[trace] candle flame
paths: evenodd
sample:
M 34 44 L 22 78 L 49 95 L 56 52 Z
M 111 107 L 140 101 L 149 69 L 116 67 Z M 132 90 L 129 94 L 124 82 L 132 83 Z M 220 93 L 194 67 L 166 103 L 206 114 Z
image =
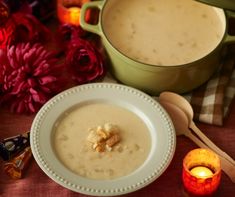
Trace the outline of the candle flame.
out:
M 203 178 L 212 176 L 213 174 L 213 173 L 209 168 L 202 166 L 197 166 L 199 167 L 194 167 L 191 171 L 192 175 Z
M 80 20 L 81 8 L 79 7 L 72 7 L 66 8 L 60 5 L 59 7 L 58 5 L 58 11 L 57 9 L 58 15 L 59 20 L 63 23 L 65 23 L 73 25 L 80 25 Z M 86 21 L 88 21 L 90 16 L 90 12 L 89 11 L 91 10 L 88 10 L 85 16 Z
M 69 7 L 69 14 L 68 12 L 69 16 L 68 15 L 69 19 L 69 23 L 76 25 L 80 24 L 79 23 L 80 18 L 79 20 L 80 16 L 80 8 L 75 7 L 71 7 L 70 9 Z

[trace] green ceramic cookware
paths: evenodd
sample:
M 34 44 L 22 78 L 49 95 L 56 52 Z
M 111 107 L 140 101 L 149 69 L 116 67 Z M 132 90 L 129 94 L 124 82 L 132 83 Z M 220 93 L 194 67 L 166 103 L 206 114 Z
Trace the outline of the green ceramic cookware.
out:
M 198 0 L 196 1 L 200 1 L 200 2 L 208 4 L 214 6 L 225 9 L 230 10 L 231 10 L 235 11 L 235 1 L 233 0 Z
M 108 4 L 115 2 L 112 0 L 105 0 L 101 1 L 93 1 L 83 4 L 81 11 L 80 23 L 82 28 L 88 31 L 99 35 L 105 48 L 110 60 L 110 70 L 114 77 L 122 83 L 139 89 L 153 95 L 157 95 L 164 91 L 172 91 L 178 93 L 183 93 L 188 92 L 197 87 L 198 87 L 207 81 L 219 67 L 221 61 L 222 51 L 226 43 L 235 42 L 235 37 L 228 35 L 227 30 L 228 18 L 235 16 L 234 13 L 218 8 L 212 8 L 218 10 L 224 23 L 224 36 L 220 42 L 214 50 L 200 59 L 186 64 L 171 66 L 167 66 L 151 65 L 139 62 L 126 56 L 126 55 L 117 50 L 108 39 L 105 34 L 102 24 L 105 19 L 103 14 Z M 97 24 L 90 24 L 85 21 L 85 15 L 87 10 L 95 8 L 100 10 L 99 15 L 99 20 Z

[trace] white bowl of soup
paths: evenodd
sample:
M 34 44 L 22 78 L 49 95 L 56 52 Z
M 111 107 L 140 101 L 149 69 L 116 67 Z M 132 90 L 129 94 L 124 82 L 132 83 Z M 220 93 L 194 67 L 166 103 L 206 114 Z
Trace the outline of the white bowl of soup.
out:
M 158 94 L 163 91 L 172 91 L 182 93 L 190 91 L 207 81 L 219 67 L 223 49 L 225 44 L 234 41 L 234 37 L 228 35 L 227 30 L 227 21 L 228 17 L 224 10 L 197 2 L 193 0 L 134 0 L 128 1 L 110 0 L 104 1 L 95 1 L 84 4 L 81 11 L 81 25 L 83 29 L 100 35 L 110 61 L 110 69 L 113 75 L 122 83 L 135 87 L 153 95 Z M 97 24 L 90 24 L 84 20 L 85 12 L 91 8 L 96 8 L 100 9 L 99 20 Z
M 33 155 L 40 168 L 53 180 L 64 187 L 76 192 L 97 196 L 114 196 L 132 192 L 144 187 L 154 181 L 163 174 L 170 164 L 174 155 L 176 143 L 176 137 L 174 127 L 169 116 L 162 106 L 155 100 L 145 93 L 133 88 L 119 84 L 105 83 L 92 83 L 75 87 L 67 90 L 55 96 L 44 105 L 37 114 L 32 124 L 30 132 L 30 142 Z

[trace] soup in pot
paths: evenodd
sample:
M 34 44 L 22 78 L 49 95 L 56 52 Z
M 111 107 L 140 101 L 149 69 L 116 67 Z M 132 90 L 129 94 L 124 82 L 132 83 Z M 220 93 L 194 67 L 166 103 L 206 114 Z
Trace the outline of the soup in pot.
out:
M 115 48 L 127 56 L 135 60 L 152 65 L 160 65 L 169 66 L 185 64 L 199 59 L 211 52 L 220 42 L 222 40 L 225 30 L 225 19 L 223 11 L 220 9 L 197 2 L 193 0 L 131 0 L 127 1 L 121 0 L 109 0 L 106 4 L 102 17 L 102 25 L 106 36 Z
M 146 159 L 150 151 L 151 145 L 151 139 L 149 130 L 145 122 L 137 115 L 133 112 L 122 107 L 105 103 L 92 103 L 75 107 L 75 108 L 67 112 L 58 120 L 54 127 L 54 147 L 56 154 L 61 162 L 70 170 L 79 175 L 87 178 L 100 180 L 113 179 L 130 174 L 142 165 Z

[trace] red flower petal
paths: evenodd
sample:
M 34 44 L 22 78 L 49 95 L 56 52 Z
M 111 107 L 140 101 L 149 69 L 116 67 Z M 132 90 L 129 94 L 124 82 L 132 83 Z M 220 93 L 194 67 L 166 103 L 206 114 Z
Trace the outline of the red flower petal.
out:
M 28 110 L 29 108 L 30 112 L 34 113 L 38 110 L 37 109 L 32 103 L 28 103 Z
M 21 92 L 24 88 L 25 82 L 23 81 L 18 81 L 20 82 L 16 83 L 12 89 L 11 94 L 17 94 Z
M 39 83 L 42 85 L 48 84 L 49 83 L 56 82 L 57 79 L 55 77 L 51 76 L 47 76 L 39 78 Z
M 1 98 L 0 102 L 7 105 L 14 111 L 19 113 L 28 112 L 34 112 L 40 108 L 47 100 L 59 91 L 62 90 L 64 84 L 60 84 L 61 73 L 63 68 L 62 65 L 57 65 L 56 59 L 52 52 L 47 51 L 41 44 L 18 44 L 9 48 L 4 51 L 0 51 L 0 59 L 2 62 L 0 65 L 0 81 L 1 83 L 0 90 L 3 94 Z M 40 51 L 43 54 L 39 54 Z M 57 71 L 58 67 L 60 70 Z
M 66 56 L 66 62 L 70 69 L 71 69 L 71 73 L 73 74 L 73 79 L 75 79 L 78 84 L 88 83 L 104 76 L 106 72 L 106 70 L 102 56 L 99 52 L 91 43 L 84 40 L 78 39 L 73 41 L 72 40 L 70 47 L 68 47 L 69 50 Z
M 41 92 L 34 90 L 36 89 L 30 88 L 30 92 L 32 96 L 33 101 L 39 103 L 43 104 L 44 103 L 45 103 L 47 99 L 45 95 Z

